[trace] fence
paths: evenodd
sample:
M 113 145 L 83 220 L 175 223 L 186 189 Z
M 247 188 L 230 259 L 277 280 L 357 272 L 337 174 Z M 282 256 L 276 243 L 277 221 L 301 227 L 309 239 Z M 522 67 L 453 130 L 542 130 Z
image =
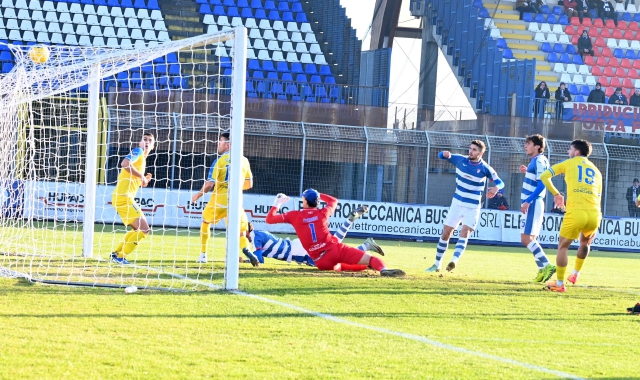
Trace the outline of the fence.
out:
M 244 155 L 250 160 L 254 177 L 254 188 L 249 192 L 261 194 L 300 194 L 304 188 L 312 187 L 344 199 L 448 206 L 455 188 L 455 167 L 437 157 L 438 152 L 447 150 L 465 155 L 472 139 L 483 140 L 488 147 L 483 159 L 494 167 L 506 185 L 505 194 L 513 211 L 519 208 L 520 193 L 524 175 L 517 169 L 530 161 L 523 150 L 524 138 L 506 137 L 442 132 L 403 130 L 246 119 Z M 119 169 L 117 164 L 130 150 L 133 142 L 138 141 L 141 129 L 156 131 L 158 145 L 148 160 L 148 170 L 154 174 L 155 187 L 170 188 L 199 188 L 204 180 L 207 169 L 215 157 L 215 137 L 218 130 L 227 128 L 228 119 L 192 115 L 108 109 L 109 134 L 106 167 L 106 183 L 114 183 Z M 628 216 L 627 203 L 623 195 L 635 177 L 640 177 L 636 168 L 640 154 L 640 147 L 593 144 L 592 160 L 602 172 L 604 181 L 603 210 L 608 216 Z M 546 153 L 552 165 L 566 159 L 570 141 L 549 140 Z M 561 178 L 555 178 L 555 184 L 562 192 L 566 188 Z

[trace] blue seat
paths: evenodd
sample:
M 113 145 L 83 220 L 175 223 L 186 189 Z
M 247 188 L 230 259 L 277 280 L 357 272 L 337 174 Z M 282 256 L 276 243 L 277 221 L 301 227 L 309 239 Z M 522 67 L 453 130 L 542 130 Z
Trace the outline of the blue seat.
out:
M 525 12 L 523 15 L 523 21 L 528 22 L 532 22 L 534 21 L 533 14 L 528 12 Z
M 293 16 L 292 12 L 290 12 L 286 11 L 282 13 L 282 21 L 287 22 L 295 22 L 295 18 Z
M 633 21 L 638 22 L 640 22 L 640 13 L 635 13 L 633 17 Z
M 571 59 L 568 54 L 564 53 L 560 55 L 560 57 L 559 61 L 562 63 L 566 64 L 571 63 Z
M 271 93 L 279 95 L 284 95 L 284 91 L 283 84 L 279 82 L 273 82 L 271 85 Z
M 323 98 L 327 97 L 327 92 L 325 87 L 323 86 L 318 86 L 316 87 L 315 96 L 319 98 Z
M 250 7 L 256 9 L 261 9 L 263 8 L 262 4 L 260 0 L 251 0 L 251 4 Z
M 224 76 L 232 76 L 233 72 L 232 69 L 228 68 L 224 70 L 223 75 Z M 247 74 L 247 78 L 249 78 L 249 77 Z M 248 72 L 246 73 L 248 74 Z
M 223 68 L 230 68 L 232 67 L 231 58 L 227 57 L 220 57 L 220 67 Z
M 315 103 L 316 102 L 316 98 L 312 96 L 307 96 L 309 97 L 306 97 L 305 101 L 307 102 L 311 102 Z
M 558 24 L 564 25 L 568 25 L 571 23 L 566 15 L 561 15 L 558 20 Z
M 305 69 L 305 73 L 308 74 L 312 75 L 313 74 L 318 74 L 318 72 L 315 64 L 307 64 L 306 68 Z
M 157 0 L 148 0 L 147 9 L 154 10 L 160 10 L 159 4 L 158 4 Z M 95 4 L 95 0 L 94 0 L 94 4 Z
M 278 11 L 276 10 L 272 10 L 270 11 L 269 12 L 269 17 L 268 15 L 269 20 L 276 21 L 280 21 L 282 20 L 280 15 Z
M 257 81 L 256 84 L 256 92 L 262 95 L 264 95 L 266 92 L 266 83 L 263 81 Z
M 618 48 L 615 48 L 613 52 L 613 56 L 617 58 L 624 58 L 624 53 L 622 49 Z
M 567 45 L 566 48 L 566 53 L 569 54 L 577 54 L 576 47 L 573 45 Z
M 223 6 L 221 5 L 216 5 L 218 6 L 214 6 L 213 10 L 213 14 L 215 15 L 222 16 L 226 16 L 226 13 Z
M 543 14 L 536 14 L 534 21 L 538 23 L 545 23 L 546 21 L 546 20 Z
M 262 71 L 256 70 L 257 71 L 253 71 L 252 76 L 255 79 L 264 79 L 264 73 Z
M 214 6 L 218 5 L 222 5 L 222 1 L 220 0 L 210 0 L 207 2 L 211 5 L 215 5 Z
M 292 3 L 291 7 L 291 11 L 293 12 L 300 13 L 305 11 L 303 9 L 301 3 Z
M 301 100 L 300 96 L 292 96 L 291 99 L 293 101 L 301 101 Z
M 550 14 L 551 12 L 550 7 L 546 4 L 541 7 L 541 13 L 546 14 Z
M 246 8 L 250 7 L 248 0 L 238 0 L 236 4 L 237 7 L 242 8 Z
M 482 0 L 474 0 L 472 6 L 476 8 L 479 8 L 483 7 L 483 3 Z
M 554 44 L 553 51 L 556 53 L 564 53 L 564 45 L 557 43 L 558 44 Z
M 587 96 L 589 95 L 591 90 L 590 89 L 588 85 L 583 85 L 580 87 L 580 91 L 579 94 L 582 95 Z
M 261 67 L 259 61 L 255 59 L 250 59 L 247 67 L 250 70 L 261 70 Z
M 263 19 L 267 19 L 267 17 L 266 13 L 264 9 L 256 9 L 255 14 L 255 18 L 258 20 Z
M 578 96 L 575 96 L 574 101 L 577 102 L 585 102 L 585 100 L 584 96 L 580 95 L 576 95 Z
M 146 9 L 146 5 L 144 0 L 135 0 L 133 4 L 134 9 L 135 8 L 142 9 Z
M 255 92 L 250 92 L 248 89 L 247 92 L 247 97 L 250 98 L 257 98 L 259 97 L 257 93 Z
M 277 62 L 276 68 L 278 72 L 290 72 L 287 62 Z
M 336 84 L 335 78 L 332 76 L 328 76 L 326 77 L 325 78 L 325 83 L 330 84 Z
M 542 52 L 549 53 L 553 51 L 553 48 L 552 48 L 550 43 L 546 42 L 543 42 L 540 49 Z
M 304 73 L 304 70 L 301 63 L 297 62 L 293 62 L 291 68 L 291 72 L 294 73 L 300 74 Z
M 80 3 L 83 4 L 93 4 L 92 0 L 80 0 Z
M 503 58 L 506 59 L 514 59 L 513 53 L 511 49 L 507 48 L 503 50 Z
M 277 72 L 271 71 L 269 72 L 267 72 L 267 79 L 270 80 L 280 80 L 280 79 Z
M 230 17 L 241 17 L 241 16 L 237 7 L 229 7 L 227 10 L 227 16 Z
M 263 72 L 264 71 L 276 71 L 275 67 L 274 66 L 272 61 L 264 61 L 262 65 Z
M 293 75 L 290 73 L 282 73 L 282 80 L 285 81 L 293 81 Z
M 264 2 L 264 9 L 267 10 L 277 10 L 277 8 L 274 1 L 270 0 L 268 0 Z
M 499 38 L 496 45 L 498 48 L 503 49 L 508 47 L 506 40 L 503 38 Z
M 0 54 L 0 61 L 5 62 L 12 62 L 13 60 L 13 58 L 11 52 L 7 51 L 1 51 Z
M 339 98 L 340 96 L 340 88 L 336 86 L 331 86 L 329 94 L 330 94 L 330 98 L 335 99 Z
M 559 62 L 558 58 L 556 53 L 549 53 L 548 58 L 547 56 L 547 61 L 551 63 L 555 63 Z
M 94 0 L 93 3 L 96 6 L 105 5 L 106 7 L 107 3 L 106 0 Z
M 572 63 L 573 63 L 577 65 L 583 65 L 584 63 L 580 55 L 579 54 L 575 54 L 574 56 L 573 54 Z
M 199 4 L 208 4 L 208 1 L 204 0 L 196 0 L 196 3 Z
M 246 91 L 249 92 L 255 92 L 255 87 L 254 89 L 253 81 L 249 80 L 247 80 L 246 83 Z
M 213 13 L 209 5 L 207 4 L 201 4 L 199 9 L 199 13 L 206 14 L 211 14 Z
M 322 75 L 332 75 L 332 73 L 329 65 L 321 65 L 319 69 L 319 73 Z
M 130 78 L 130 83 L 135 84 L 140 84 L 142 83 L 142 79 L 140 73 L 136 72 L 132 72 Z
M 309 21 L 308 20 L 305 13 L 298 13 L 296 16 L 295 22 L 301 23 L 305 23 Z
M 235 1 L 233 0 L 223 0 L 222 5 L 226 6 L 227 7 L 235 7 L 236 5 Z
M 118 0 L 107 0 L 107 6 L 118 7 L 120 7 L 120 4 Z
M 241 8 L 241 17 L 244 18 L 254 18 L 254 16 L 251 8 Z
M 120 6 L 123 7 L 133 8 L 133 4 L 131 0 L 121 0 L 120 2 Z
M 166 62 L 169 63 L 177 63 L 178 61 L 177 54 L 175 53 L 168 53 L 166 57 Z
M 484 7 L 480 8 L 479 7 L 478 13 L 478 17 L 481 18 L 489 18 L 490 16 L 488 10 Z
M 312 86 L 308 85 L 302 87 L 302 91 L 301 95 L 305 97 L 312 96 L 313 96 L 313 91 Z
M 632 20 L 632 17 L 630 13 L 626 12 L 623 12 L 621 18 L 622 20 L 628 22 Z
M 637 58 L 635 51 L 629 49 L 626 51 L 625 58 L 632 59 L 632 60 Z
M 308 82 L 307 77 L 305 74 L 298 74 L 296 77 L 296 82 L 305 83 L 307 83 Z
M 575 95 L 579 94 L 579 91 L 576 85 L 574 84 L 569 84 L 568 87 L 569 93 L 573 95 Z
M 556 15 L 550 14 L 547 18 L 547 23 L 552 24 L 556 24 L 558 23 L 558 19 Z
M 290 95 L 292 96 L 297 95 L 299 94 L 297 86 L 295 84 L 289 83 L 286 87 L 286 95 Z
M 286 2 L 279 2 L 277 8 L 277 10 L 282 11 L 290 11 L 290 8 L 288 3 Z
M 312 83 L 322 83 L 321 77 L 318 75 L 312 75 L 309 82 Z
M 563 7 L 559 6 L 553 6 L 552 13 L 555 15 L 559 16 L 565 13 Z

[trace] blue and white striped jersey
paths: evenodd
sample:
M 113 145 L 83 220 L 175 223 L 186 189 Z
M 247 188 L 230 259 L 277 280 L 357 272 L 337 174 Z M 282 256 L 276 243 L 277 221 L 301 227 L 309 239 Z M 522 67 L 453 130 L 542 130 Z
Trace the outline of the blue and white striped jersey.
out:
M 287 239 L 283 239 L 274 235 L 267 231 L 260 231 L 254 230 L 252 233 L 252 238 L 255 249 L 254 253 L 262 264 L 263 262 L 264 264 L 263 257 L 273 258 L 281 260 L 290 261 L 291 251 L 291 242 Z
M 456 166 L 456 189 L 454 194 L 453 201 L 457 201 L 461 206 L 470 207 L 481 207 L 482 196 L 487 178 L 491 179 L 499 189 L 503 189 L 504 185 L 495 170 L 481 159 L 477 162 L 470 161 L 467 155 L 452 154 L 448 160 L 450 163 Z M 438 156 L 443 159 L 442 152 Z
M 531 159 L 526 171 L 521 194 L 521 203 L 528 199 L 535 191 L 539 183 L 540 177 L 542 173 L 550 168 L 549 160 L 544 155 L 540 154 Z M 546 189 L 544 189 L 533 199 L 544 199 L 546 193 Z

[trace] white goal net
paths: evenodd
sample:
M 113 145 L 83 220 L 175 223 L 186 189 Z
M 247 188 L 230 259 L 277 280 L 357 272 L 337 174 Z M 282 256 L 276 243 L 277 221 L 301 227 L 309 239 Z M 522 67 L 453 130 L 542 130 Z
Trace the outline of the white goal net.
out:
M 222 288 L 238 288 L 240 229 L 243 179 L 240 166 L 230 164 L 222 186 L 214 189 L 219 194 L 228 189 L 228 202 L 218 202 L 215 212 L 221 215 L 223 209 L 236 210 L 210 229 L 208 241 L 203 241 L 203 212 L 213 193 L 208 193 L 194 202 L 193 196 L 203 188 L 213 164 L 224 154 L 229 154 L 231 163 L 242 161 L 246 64 L 246 29 L 241 28 L 189 38 L 134 50 L 68 46 L 30 47 L 9 45 L 16 61 L 14 69 L 0 79 L 0 277 L 23 277 L 31 281 L 54 284 L 182 290 Z M 219 142 L 227 141 L 225 133 L 230 133 L 230 148 L 219 150 Z M 208 260 L 198 260 L 204 251 Z

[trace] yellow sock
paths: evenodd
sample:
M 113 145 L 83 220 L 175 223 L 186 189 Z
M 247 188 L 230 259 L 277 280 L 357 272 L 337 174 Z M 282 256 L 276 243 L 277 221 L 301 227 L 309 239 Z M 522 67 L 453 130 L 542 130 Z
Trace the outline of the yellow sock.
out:
M 129 236 L 129 237 L 124 245 L 123 253 L 123 257 L 130 254 L 131 253 L 137 248 L 139 242 L 145 238 L 146 238 L 146 234 L 141 231 L 135 231 L 135 233 Z
M 210 224 L 208 223 L 204 223 L 204 221 L 201 225 L 200 233 L 201 241 L 201 251 L 202 253 L 207 252 L 207 243 L 210 236 Z
M 122 258 L 122 257 L 121 253 L 124 247 L 124 245 L 126 242 L 130 237 L 131 236 L 137 232 L 135 230 L 131 230 L 126 233 L 122 242 L 120 242 L 118 246 L 114 251 L 118 256 L 118 257 Z
M 242 251 L 246 248 L 250 248 L 250 243 L 246 236 L 241 236 L 240 239 L 240 250 Z
M 562 267 L 563 266 L 557 266 L 556 271 L 557 281 L 559 281 L 563 282 L 565 279 L 566 266 Z
M 575 271 L 579 272 L 581 269 L 584 263 L 585 259 L 577 258 L 576 257 L 575 266 Z

